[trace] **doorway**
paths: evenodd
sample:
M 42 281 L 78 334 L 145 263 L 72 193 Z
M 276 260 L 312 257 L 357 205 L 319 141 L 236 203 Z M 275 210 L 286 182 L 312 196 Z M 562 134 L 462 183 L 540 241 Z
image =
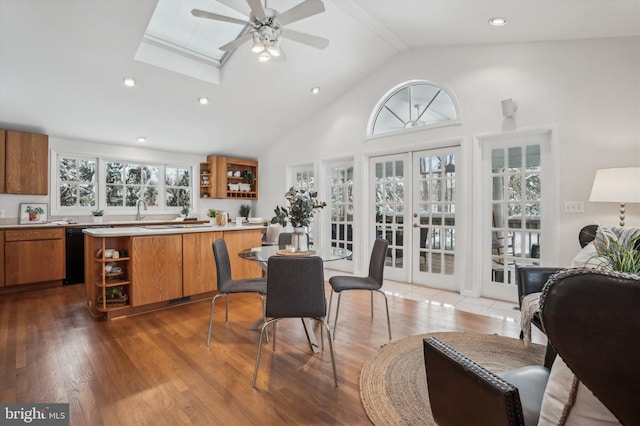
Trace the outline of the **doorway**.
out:
M 462 276 L 457 254 L 456 219 L 458 196 L 456 189 L 456 171 L 459 154 L 459 146 L 418 151 L 370 158 L 372 212 L 376 215 L 370 219 L 374 225 L 376 238 L 385 238 L 390 242 L 386 260 L 385 278 L 454 291 L 459 291 L 456 276 Z

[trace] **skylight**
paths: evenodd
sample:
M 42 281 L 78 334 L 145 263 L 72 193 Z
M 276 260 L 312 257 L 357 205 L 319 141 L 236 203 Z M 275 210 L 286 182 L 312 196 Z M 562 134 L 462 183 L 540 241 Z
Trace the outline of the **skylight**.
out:
M 193 17 L 190 13 L 192 9 L 199 9 L 214 13 L 246 20 L 246 16 L 214 0 L 159 0 L 151 18 L 143 39 L 136 55 L 135 59 L 157 66 L 207 81 L 218 84 L 219 72 L 212 78 L 206 68 L 210 67 L 221 68 L 230 53 L 217 49 L 221 46 L 234 40 L 245 32 L 246 27 L 237 24 L 200 19 Z

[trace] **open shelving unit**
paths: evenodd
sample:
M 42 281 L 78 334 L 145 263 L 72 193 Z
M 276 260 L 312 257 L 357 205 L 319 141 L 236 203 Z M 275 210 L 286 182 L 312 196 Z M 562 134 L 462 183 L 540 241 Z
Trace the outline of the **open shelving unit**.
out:
M 254 160 L 243 159 L 218 156 L 207 156 L 207 163 L 200 163 L 200 198 L 224 198 L 258 200 L 258 162 Z M 239 185 L 244 184 L 249 185 L 249 190 L 244 190 L 236 189 L 235 185 Z M 253 183 L 242 175 L 246 172 L 253 174 Z M 205 185 L 208 180 L 209 184 Z M 239 172 L 240 176 L 236 176 Z
M 94 244 L 85 245 L 85 257 L 93 257 L 93 267 L 87 269 L 86 283 L 87 287 L 89 309 L 97 315 L 116 311 L 131 307 L 131 282 L 130 269 L 131 237 L 95 237 L 90 239 Z M 115 258 L 106 256 L 108 249 L 116 251 L 124 250 L 128 255 Z M 122 287 L 121 296 L 116 298 L 110 297 L 111 289 Z

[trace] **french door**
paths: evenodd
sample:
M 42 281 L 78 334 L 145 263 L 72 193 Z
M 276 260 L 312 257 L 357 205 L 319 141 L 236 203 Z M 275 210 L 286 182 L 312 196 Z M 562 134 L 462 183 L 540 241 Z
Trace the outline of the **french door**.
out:
M 456 207 L 458 195 L 456 189 L 456 167 L 458 147 L 421 151 L 370 158 L 370 169 L 373 209 L 375 216 L 371 218 L 377 238 L 385 238 L 390 242 L 386 261 L 385 278 L 451 290 L 459 290 L 455 279 L 460 270 L 456 260 Z

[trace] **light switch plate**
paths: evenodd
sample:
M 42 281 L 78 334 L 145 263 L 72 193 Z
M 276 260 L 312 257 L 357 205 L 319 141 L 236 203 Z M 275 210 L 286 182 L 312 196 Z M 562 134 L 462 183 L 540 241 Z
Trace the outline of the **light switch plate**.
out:
M 584 213 L 584 205 L 583 201 L 566 201 L 565 204 L 565 213 L 572 213 L 570 214 L 579 213 Z

